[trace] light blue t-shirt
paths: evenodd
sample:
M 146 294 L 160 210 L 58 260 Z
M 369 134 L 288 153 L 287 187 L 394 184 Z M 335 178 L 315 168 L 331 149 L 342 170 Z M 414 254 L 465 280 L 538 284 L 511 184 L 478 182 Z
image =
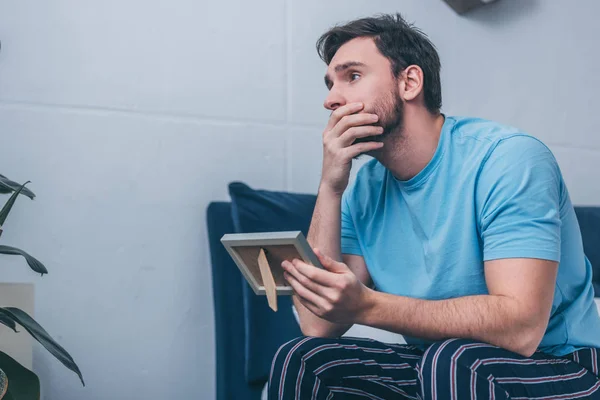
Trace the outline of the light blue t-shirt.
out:
M 600 318 L 593 300 L 592 268 L 584 253 L 579 225 L 559 167 L 551 151 L 539 140 L 514 128 L 479 119 L 446 116 L 436 152 L 424 169 L 408 181 L 399 181 L 378 160 L 370 160 L 359 171 L 354 181 L 345 191 L 342 200 L 342 253 L 363 256 L 377 291 L 398 295 L 433 300 L 488 293 L 484 273 L 484 261 L 505 258 L 537 258 L 560 262 L 549 324 L 539 350 L 559 356 L 570 353 L 582 347 L 600 347 Z M 424 347 L 428 341 L 405 336 L 406 342 Z

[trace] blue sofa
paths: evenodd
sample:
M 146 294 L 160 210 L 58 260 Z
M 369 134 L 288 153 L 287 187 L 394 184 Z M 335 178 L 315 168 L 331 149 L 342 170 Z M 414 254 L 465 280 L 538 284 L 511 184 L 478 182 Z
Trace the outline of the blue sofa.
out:
M 230 202 L 213 202 L 208 206 L 206 216 L 211 260 L 215 323 L 217 400 L 241 399 L 258 400 L 269 375 L 271 360 L 280 345 L 302 334 L 294 318 L 290 297 L 282 297 L 278 300 L 279 310 L 276 314 L 270 310 L 265 297 L 255 295 L 220 242 L 221 237 L 227 233 L 236 233 L 301 230 L 306 236 L 316 199 L 316 195 L 260 190 L 255 190 L 240 182 L 229 183 Z M 583 237 L 584 249 L 594 268 L 594 285 L 596 296 L 600 296 L 600 207 L 575 207 Z

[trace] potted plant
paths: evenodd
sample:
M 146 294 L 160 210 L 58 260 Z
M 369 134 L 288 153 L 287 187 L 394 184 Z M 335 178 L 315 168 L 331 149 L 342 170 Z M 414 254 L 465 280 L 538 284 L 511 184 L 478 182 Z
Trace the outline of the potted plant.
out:
M 27 400 L 40 398 L 40 385 L 38 377 L 31 371 L 24 367 L 7 354 L 0 352 L 0 400 Z M 17 333 L 17 325 L 21 326 L 63 364 L 78 375 L 83 385 L 85 385 L 81 372 L 73 359 L 65 349 L 53 340 L 51 336 L 30 316 L 21 309 L 13 307 L 0 307 L 0 323 L 9 327 Z M 20 194 L 34 200 L 35 194 L 25 187 L 29 182 L 21 185 L 0 174 L 0 194 L 12 194 L 0 211 L 0 242 L 2 234 L 2 228 L 12 207 Z M 42 275 L 48 272 L 45 266 L 35 258 L 24 251 L 17 248 L 0 244 L 0 254 L 19 255 L 23 257 L 32 270 Z

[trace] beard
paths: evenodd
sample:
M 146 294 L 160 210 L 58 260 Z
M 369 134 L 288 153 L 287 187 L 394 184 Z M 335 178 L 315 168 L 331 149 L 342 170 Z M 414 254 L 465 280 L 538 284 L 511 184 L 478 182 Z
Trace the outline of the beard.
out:
M 371 125 L 383 127 L 383 133 L 379 135 L 370 136 L 362 138 L 357 138 L 353 143 L 370 142 L 381 142 L 392 136 L 396 136 L 401 137 L 402 133 L 404 118 L 404 105 L 399 93 L 397 86 L 395 90 L 391 91 L 387 96 L 382 96 L 374 102 L 372 109 L 371 108 L 363 112 L 379 115 L 379 121 Z

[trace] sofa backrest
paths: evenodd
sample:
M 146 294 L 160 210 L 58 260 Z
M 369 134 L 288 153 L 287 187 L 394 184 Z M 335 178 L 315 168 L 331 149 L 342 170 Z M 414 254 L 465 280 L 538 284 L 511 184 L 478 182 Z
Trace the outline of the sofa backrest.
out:
M 600 207 L 575 207 L 575 210 L 582 235 L 584 251 L 592 266 L 593 270 L 593 283 L 596 297 L 600 297 Z

